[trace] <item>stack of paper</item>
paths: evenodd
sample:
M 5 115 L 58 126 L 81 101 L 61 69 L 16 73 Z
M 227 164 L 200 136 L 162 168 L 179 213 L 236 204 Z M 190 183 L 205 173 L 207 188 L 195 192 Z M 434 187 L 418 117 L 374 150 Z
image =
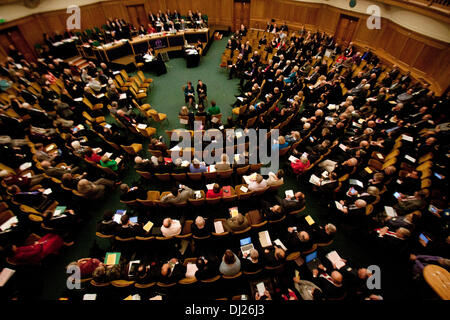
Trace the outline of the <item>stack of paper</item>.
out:
M 336 201 L 335 200 L 335 204 L 338 210 L 343 211 L 344 207 L 340 202 Z
M 212 190 L 214 186 L 215 183 L 210 183 L 212 184 L 207 184 L 206 186 L 208 190 Z
M 0 287 L 3 287 L 6 283 L 12 276 L 15 272 L 15 270 L 7 268 L 3 268 L 3 269 L 0 273 Z
M 293 163 L 299 160 L 299 159 L 294 156 L 291 155 L 288 159 L 289 161 Z
M 157 295 L 153 297 L 148 300 L 162 300 L 162 296 L 161 295 Z
M 343 268 L 341 267 L 345 266 L 345 263 L 336 251 L 329 252 L 326 256 L 334 266 L 338 269 Z
M 394 208 L 389 206 L 385 206 L 384 208 L 386 213 L 389 217 L 397 217 L 397 214 Z
M 222 221 L 215 221 L 214 224 L 215 229 L 215 233 L 220 234 L 220 233 L 224 233 L 224 229 L 223 226 Z
M 356 179 L 349 179 L 349 183 L 352 185 L 356 185 L 362 188 L 364 187 L 363 183 L 360 181 Z
M 84 300 L 96 300 L 97 294 L 84 294 L 83 299 Z
M 241 186 L 240 188 L 240 192 L 241 191 L 245 193 L 248 192 L 248 188 L 244 186 Z
M 263 296 L 265 293 L 265 289 L 266 291 L 265 287 L 264 282 L 261 282 L 257 284 L 256 287 L 260 296 Z
M 137 128 L 143 130 L 147 128 L 147 125 L 145 124 L 139 124 L 138 123 Z
M 231 207 L 233 208 L 229 208 L 229 212 L 231 216 L 232 217 L 233 217 L 237 216 L 239 212 L 238 211 L 238 207 Z
M 64 213 L 66 209 L 66 206 L 57 206 L 54 211 L 53 216 L 53 217 L 57 217 Z
M 258 232 L 259 237 L 259 241 L 260 241 L 262 247 L 268 247 L 272 245 L 272 244 L 269 233 L 266 229 L 265 231 Z
M 197 264 L 192 263 L 188 263 L 186 267 L 186 272 L 185 277 L 188 278 L 194 278 L 195 276 L 195 274 L 198 269 L 196 265 Z
M 0 230 L 3 232 L 11 228 L 12 224 L 16 224 L 18 223 L 18 219 L 17 216 L 13 216 L 5 222 L 0 226 Z
M 200 190 L 198 190 L 194 191 L 194 192 L 196 199 L 200 199 L 202 197 L 201 192 Z
M 278 245 L 280 247 L 284 250 L 287 251 L 287 249 L 281 241 L 280 239 L 276 239 L 274 242 L 274 244 Z
M 316 175 L 312 174 L 310 178 L 309 182 L 317 186 L 320 186 L 321 184 L 320 177 L 319 179 Z
M 104 156 L 108 157 L 109 159 L 112 155 L 112 153 L 108 152 L 105 152 Z
M 294 198 L 292 197 L 294 197 L 294 193 L 293 190 L 287 190 L 286 189 L 285 194 L 287 198 L 290 197 Z
M 25 163 L 24 163 L 19 167 L 20 171 L 24 171 L 28 169 L 32 166 L 32 163 L 31 162 L 27 162 Z

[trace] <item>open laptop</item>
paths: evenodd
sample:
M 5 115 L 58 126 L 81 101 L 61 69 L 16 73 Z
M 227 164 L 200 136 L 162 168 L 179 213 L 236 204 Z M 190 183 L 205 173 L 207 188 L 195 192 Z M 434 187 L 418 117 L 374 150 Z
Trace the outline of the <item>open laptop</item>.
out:
M 250 251 L 255 248 L 251 242 L 251 237 L 248 237 L 240 240 L 241 250 L 242 254 L 246 254 L 244 253 L 250 254 Z
M 322 262 L 318 259 L 317 252 L 318 251 L 314 251 L 306 256 L 305 259 L 307 266 L 311 272 L 315 269 L 318 269 L 318 267 L 321 263 Z

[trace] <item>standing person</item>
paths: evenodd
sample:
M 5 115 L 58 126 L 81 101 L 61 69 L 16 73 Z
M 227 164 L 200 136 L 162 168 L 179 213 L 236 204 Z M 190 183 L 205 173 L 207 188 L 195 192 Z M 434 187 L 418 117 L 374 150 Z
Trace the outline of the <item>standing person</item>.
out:
M 204 83 L 199 78 L 198 82 L 196 91 L 197 91 L 198 99 L 198 103 L 200 106 L 200 104 L 206 107 L 207 97 L 207 85 Z
M 194 97 L 195 100 L 195 93 L 194 89 L 192 85 L 192 82 L 188 81 L 187 84 L 184 89 L 185 101 L 187 103 L 189 99 L 190 96 Z

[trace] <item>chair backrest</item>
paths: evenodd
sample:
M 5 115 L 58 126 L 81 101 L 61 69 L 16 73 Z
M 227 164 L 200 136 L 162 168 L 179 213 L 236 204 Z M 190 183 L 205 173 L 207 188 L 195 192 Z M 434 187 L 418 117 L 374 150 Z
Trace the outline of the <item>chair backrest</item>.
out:
M 159 180 L 165 182 L 167 182 L 171 180 L 171 174 L 169 173 L 164 173 L 160 174 L 156 173 L 153 175 Z
M 220 202 L 221 200 L 221 198 L 207 198 L 206 201 L 206 203 L 210 205 L 214 205 Z
M 202 173 L 187 173 L 188 177 L 193 181 L 201 181 L 202 179 Z
M 231 177 L 233 173 L 233 169 L 229 169 L 229 170 L 222 171 L 218 171 L 217 173 L 218 177 L 224 179 L 229 178 Z

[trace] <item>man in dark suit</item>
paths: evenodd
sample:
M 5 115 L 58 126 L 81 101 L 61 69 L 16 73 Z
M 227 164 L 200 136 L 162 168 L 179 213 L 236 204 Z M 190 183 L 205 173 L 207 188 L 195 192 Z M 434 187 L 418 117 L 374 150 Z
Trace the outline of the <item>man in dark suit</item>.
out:
M 285 200 L 278 196 L 276 196 L 276 198 L 278 202 L 281 206 L 283 210 L 283 211 L 290 212 L 303 208 L 305 204 L 305 195 L 301 192 L 296 192 L 293 197 L 287 196 L 286 196 Z
M 161 266 L 161 281 L 167 283 L 175 283 L 184 278 L 186 273 L 186 267 L 182 264 L 179 262 L 177 258 L 173 258 Z

